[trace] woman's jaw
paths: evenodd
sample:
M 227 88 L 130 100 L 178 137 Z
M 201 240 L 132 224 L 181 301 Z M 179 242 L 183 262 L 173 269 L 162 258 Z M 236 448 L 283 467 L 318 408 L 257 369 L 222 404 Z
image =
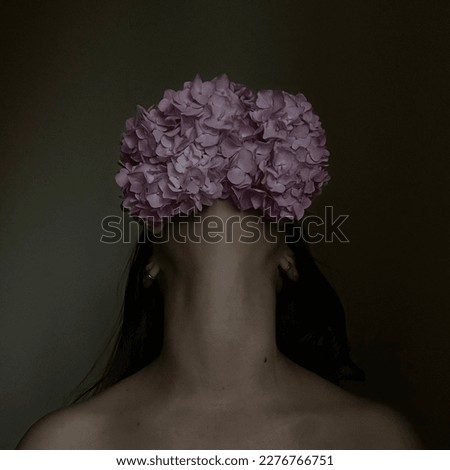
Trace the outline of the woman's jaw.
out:
M 156 243 L 153 260 L 159 264 L 162 277 L 171 278 L 182 276 L 207 278 L 217 272 L 223 276 L 235 270 L 242 274 L 253 274 L 262 270 L 269 271 L 274 274 L 281 257 L 289 251 L 275 225 L 254 211 L 239 211 L 229 200 L 216 200 L 213 205 L 206 208 L 199 214 L 175 218 L 168 223 L 164 229 L 164 237 L 160 243 Z

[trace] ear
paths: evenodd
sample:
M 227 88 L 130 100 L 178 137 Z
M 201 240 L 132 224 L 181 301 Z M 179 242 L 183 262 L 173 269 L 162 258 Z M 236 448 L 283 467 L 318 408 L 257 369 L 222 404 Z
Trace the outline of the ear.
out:
M 279 267 L 284 271 L 288 278 L 292 281 L 297 281 L 299 277 L 298 271 L 296 266 L 294 254 L 291 249 L 286 247 L 283 250 L 280 256 L 279 263 Z
M 160 266 L 158 262 L 157 262 L 155 258 L 151 258 L 149 262 L 145 267 L 143 282 L 144 287 L 147 288 L 151 286 L 155 281 L 160 271 Z

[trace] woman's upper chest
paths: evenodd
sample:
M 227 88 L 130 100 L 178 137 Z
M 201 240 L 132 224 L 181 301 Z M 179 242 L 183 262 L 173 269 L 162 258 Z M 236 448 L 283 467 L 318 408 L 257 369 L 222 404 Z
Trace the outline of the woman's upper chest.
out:
M 337 429 L 338 424 L 329 419 L 309 413 L 300 413 L 296 412 L 286 413 L 242 409 L 234 412 L 220 411 L 183 412 L 173 413 L 155 412 L 153 416 L 134 414 L 124 417 L 112 427 L 106 447 L 112 448 L 147 449 L 318 449 L 339 448 L 338 440 L 342 440 L 342 429 Z

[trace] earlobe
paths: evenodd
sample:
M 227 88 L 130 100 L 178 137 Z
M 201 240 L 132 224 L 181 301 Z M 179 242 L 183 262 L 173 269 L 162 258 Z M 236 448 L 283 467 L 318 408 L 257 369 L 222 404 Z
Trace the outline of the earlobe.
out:
M 146 266 L 145 268 L 143 282 L 145 288 L 150 287 L 152 284 L 156 279 L 160 271 L 160 268 L 159 263 L 157 263 L 153 258 Z
M 295 281 L 298 280 L 299 275 L 295 264 L 295 260 L 293 254 L 289 253 L 285 253 L 280 260 L 279 266 L 281 267 L 287 276 L 291 281 Z

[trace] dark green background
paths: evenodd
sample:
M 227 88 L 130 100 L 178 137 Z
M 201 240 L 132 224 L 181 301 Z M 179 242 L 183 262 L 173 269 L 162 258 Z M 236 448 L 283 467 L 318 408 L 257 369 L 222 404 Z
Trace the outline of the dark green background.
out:
M 447 1 L 160 1 L 107 1 L 89 2 L 1 2 L 2 59 L 1 250 L 0 400 L 2 407 L 0 446 L 11 449 L 30 424 L 47 412 L 60 406 L 99 354 L 119 304 L 117 282 L 131 246 L 100 244 L 100 220 L 108 214 L 119 214 L 120 195 L 113 178 L 117 167 L 119 143 L 125 119 L 135 113 L 137 103 L 147 107 L 160 98 L 165 88 L 178 88 L 198 72 L 208 80 L 226 71 L 231 80 L 247 84 L 251 89 L 273 88 L 304 93 L 313 104 L 327 132 L 331 161 L 332 181 L 314 208 L 320 214 L 324 205 L 333 205 L 336 213 L 350 214 L 344 228 L 351 243 L 318 245 L 316 251 L 346 306 L 354 359 L 367 373 L 367 382 L 353 390 L 395 407 L 411 419 L 428 447 L 448 449 L 450 440 L 449 369 L 448 168 L 448 38 L 449 10 Z

